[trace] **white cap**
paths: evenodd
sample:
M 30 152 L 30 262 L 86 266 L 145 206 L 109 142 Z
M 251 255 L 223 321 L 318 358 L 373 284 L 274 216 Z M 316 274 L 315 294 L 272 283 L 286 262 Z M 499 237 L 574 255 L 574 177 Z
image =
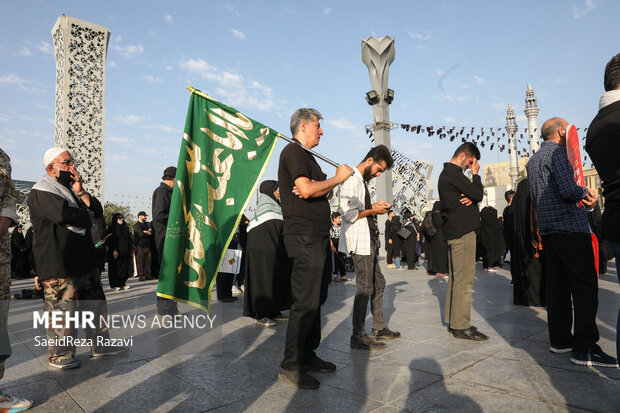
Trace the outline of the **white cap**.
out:
M 53 147 L 45 151 L 43 163 L 44 161 L 44 166 L 47 167 L 56 157 L 65 152 L 70 152 L 66 149 L 57 147 Z

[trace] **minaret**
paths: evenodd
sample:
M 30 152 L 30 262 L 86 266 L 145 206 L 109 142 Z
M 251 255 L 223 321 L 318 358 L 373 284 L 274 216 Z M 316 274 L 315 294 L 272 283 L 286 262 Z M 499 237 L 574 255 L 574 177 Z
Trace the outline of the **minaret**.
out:
M 528 88 L 526 92 L 525 107 L 524 112 L 527 117 L 528 121 L 529 138 L 530 146 L 530 156 L 534 154 L 539 148 L 539 141 L 538 143 L 539 134 L 537 121 L 537 117 L 539 110 L 536 98 L 534 94 L 531 83 L 528 83 Z
M 511 187 L 513 190 L 516 189 L 516 182 L 518 178 L 519 173 L 518 168 L 518 163 L 516 141 L 516 133 L 518 129 L 515 116 L 514 111 L 511 104 L 509 104 L 508 107 L 506 119 L 506 126 L 505 128 L 508 134 L 509 141 L 510 163 L 510 170 L 509 174 L 511 181 Z

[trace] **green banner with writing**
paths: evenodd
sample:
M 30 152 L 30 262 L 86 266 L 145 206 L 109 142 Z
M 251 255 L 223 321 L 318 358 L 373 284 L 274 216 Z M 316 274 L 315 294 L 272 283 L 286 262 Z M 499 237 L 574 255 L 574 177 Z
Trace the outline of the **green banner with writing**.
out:
M 275 146 L 279 133 L 247 117 L 233 108 L 225 105 L 188 86 L 191 93 L 190 100 L 174 185 L 157 291 L 158 296 L 186 303 L 203 309 L 208 312 L 212 287 L 224 256 L 247 204 L 263 172 Z

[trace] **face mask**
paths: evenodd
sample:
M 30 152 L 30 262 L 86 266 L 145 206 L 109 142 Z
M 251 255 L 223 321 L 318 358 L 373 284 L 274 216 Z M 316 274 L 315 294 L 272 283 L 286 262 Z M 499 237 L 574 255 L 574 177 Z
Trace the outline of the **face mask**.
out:
M 74 184 L 74 180 L 72 174 L 68 171 L 59 170 L 59 176 L 56 178 L 59 183 L 67 187 L 69 187 Z

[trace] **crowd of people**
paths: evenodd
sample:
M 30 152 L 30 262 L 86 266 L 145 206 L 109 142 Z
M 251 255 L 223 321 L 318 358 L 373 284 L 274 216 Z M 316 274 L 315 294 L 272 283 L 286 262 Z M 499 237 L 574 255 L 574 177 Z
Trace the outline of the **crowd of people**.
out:
M 602 215 L 596 190 L 576 184 L 566 148 L 568 121 L 557 116 L 546 121 L 541 128 L 542 146 L 527 162 L 527 177 L 505 194 L 508 205 L 500 217 L 493 206 L 478 207 L 485 195 L 479 171 L 480 150 L 471 142 L 462 143 L 443 167 L 438 183 L 439 198 L 419 222 L 408 209 L 398 215 L 384 199 L 372 203 L 368 183 L 394 165 L 390 150 L 381 144 L 372 148 L 357 166 L 339 165 L 334 176 L 327 178 L 311 152 L 322 136 L 319 111 L 303 107 L 292 115 L 290 127 L 294 139 L 280 152 L 278 179 L 261 182 L 255 214 L 249 219 L 242 216 L 230 247 L 241 251 L 241 266 L 234 274 L 219 272 L 216 289 L 218 301 L 231 302 L 244 292 L 243 314 L 264 327 L 287 321 L 286 339 L 278 376 L 300 389 L 314 389 L 321 383 L 310 372 L 335 372 L 336 366 L 315 354 L 321 340 L 321 306 L 326 302 L 329 282 L 351 281 L 346 272 L 354 268 L 356 289 L 352 307 L 350 347 L 364 351 L 384 347 L 402 334 L 389 328 L 383 316 L 383 296 L 387 281 L 379 263 L 381 240 L 377 216 L 388 214 L 383 237 L 387 269 L 415 269 L 424 254 L 427 274 L 448 280 L 443 319 L 452 337 L 480 342 L 490 338 L 471 323 L 471 305 L 477 259 L 489 273 L 510 261 L 514 305 L 546 306 L 549 336 L 549 351 L 556 354 L 571 353 L 570 361 L 576 365 L 617 367 L 617 359 L 605 353 L 597 343 L 598 273 L 605 273 L 607 258 L 620 259 L 620 177 L 616 163 L 620 150 L 617 140 L 620 129 L 620 53 L 607 64 L 599 110 L 586 135 L 586 149 L 601 177 L 606 208 Z M 11 168 L 8 156 L 0 149 L 1 214 L 0 219 L 0 379 L 10 352 L 7 322 L 11 278 L 34 277 L 47 311 L 89 311 L 105 317 L 108 308 L 100 276 L 107 260 L 109 287 L 116 291 L 129 289 L 128 280 L 135 272 L 140 282 L 158 278 L 176 170 L 175 166 L 166 168 L 152 199 L 152 222 L 144 211 L 138 212 L 138 220 L 130 230 L 123 215 L 116 212 L 105 228 L 102 203 L 84 189 L 71 152 L 54 146 L 43 155 L 44 175 L 33 187 L 27 199 L 32 225 L 25 234 L 15 212 L 16 194 L 10 179 Z M 76 327 L 48 328 L 49 366 L 60 369 L 79 368 L 75 345 L 58 344 L 63 337 L 77 337 Z M 126 352 L 126 346 L 92 346 L 91 357 L 112 356 Z M 29 408 L 32 402 L 0 393 L 0 408 Z M 178 315 L 177 302 L 158 296 L 157 309 L 160 315 Z M 86 337 L 110 338 L 106 327 L 86 328 Z M 338 212 L 331 212 L 329 199 L 340 184 Z M 368 333 L 365 320 L 370 307 L 373 328 Z

